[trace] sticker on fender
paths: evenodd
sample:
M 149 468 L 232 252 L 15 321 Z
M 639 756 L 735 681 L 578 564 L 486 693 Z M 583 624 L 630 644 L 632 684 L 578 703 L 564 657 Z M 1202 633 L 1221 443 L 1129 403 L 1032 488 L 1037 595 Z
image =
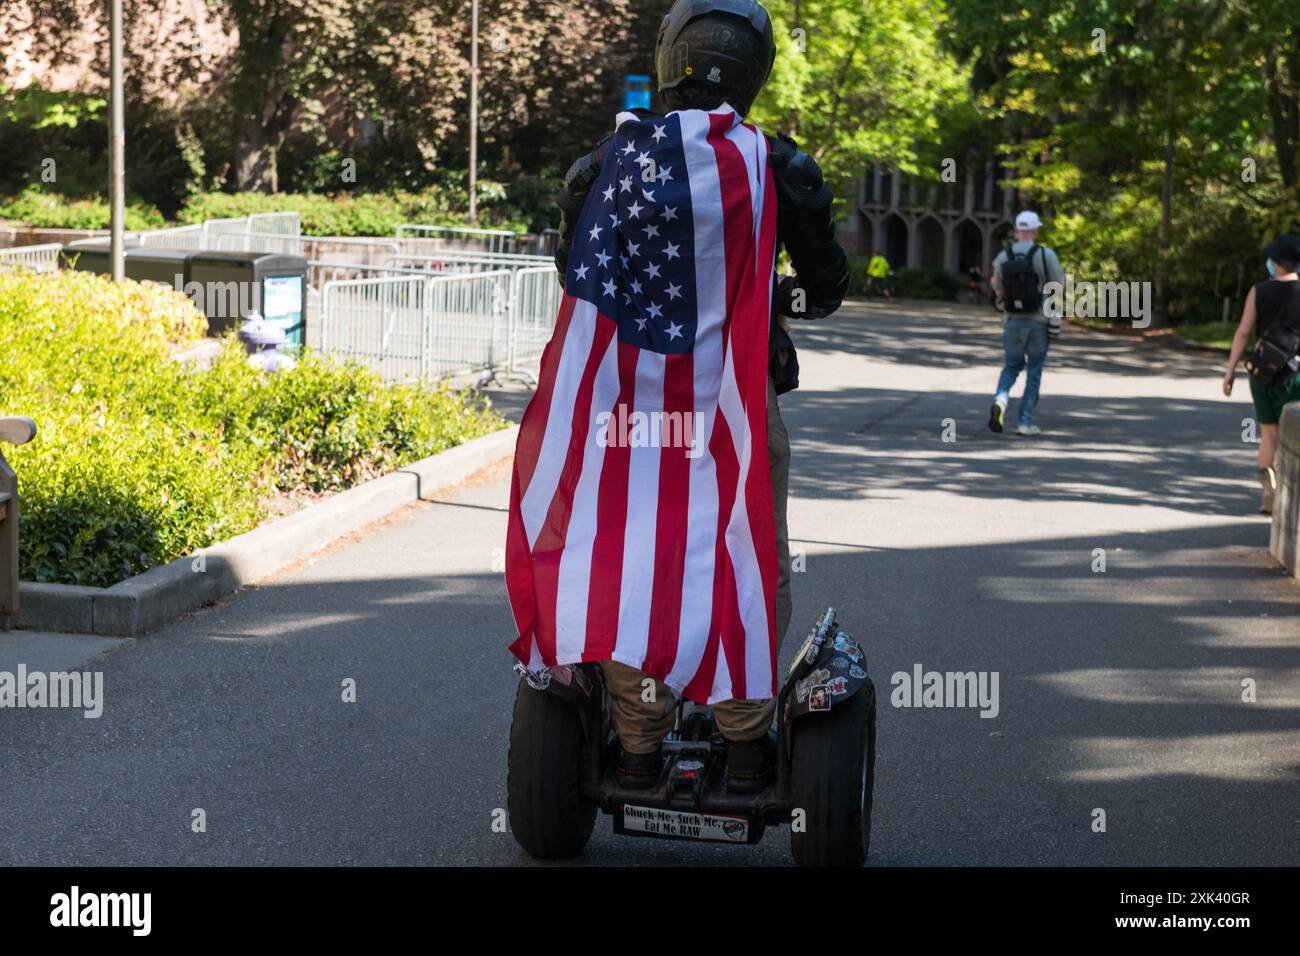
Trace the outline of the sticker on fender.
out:
M 743 817 L 722 816 L 704 813 L 684 812 L 631 805 L 624 805 L 617 819 L 616 831 L 630 834 L 731 843 L 747 843 L 749 834 L 749 822 Z

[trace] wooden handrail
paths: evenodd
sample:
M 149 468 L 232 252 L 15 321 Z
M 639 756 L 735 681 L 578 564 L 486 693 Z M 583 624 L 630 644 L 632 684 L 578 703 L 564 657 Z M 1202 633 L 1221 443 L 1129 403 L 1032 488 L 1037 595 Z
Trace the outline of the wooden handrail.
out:
M 37 432 L 36 424 L 31 418 L 24 416 L 9 416 L 0 418 L 0 440 L 16 445 L 26 444 L 34 438 Z

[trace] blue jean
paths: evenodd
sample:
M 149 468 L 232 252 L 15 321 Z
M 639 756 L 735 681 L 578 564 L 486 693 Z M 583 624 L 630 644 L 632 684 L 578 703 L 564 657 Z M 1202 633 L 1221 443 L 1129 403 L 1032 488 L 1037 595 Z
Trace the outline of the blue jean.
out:
M 1028 426 L 1033 424 L 1034 413 L 1038 402 L 1041 379 L 1049 347 L 1048 326 L 1031 318 L 1008 317 L 1004 323 L 1003 338 L 1005 361 L 999 380 L 995 399 L 1005 404 L 1009 399 L 1010 392 L 1022 370 L 1027 370 L 1025 389 L 1018 408 L 1018 424 Z

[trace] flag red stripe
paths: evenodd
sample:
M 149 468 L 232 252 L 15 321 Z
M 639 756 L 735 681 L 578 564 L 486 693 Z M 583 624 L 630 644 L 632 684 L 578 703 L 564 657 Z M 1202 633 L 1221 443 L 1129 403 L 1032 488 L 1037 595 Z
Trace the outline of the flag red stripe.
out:
M 690 461 L 683 448 L 659 448 L 659 497 L 657 510 L 654 577 L 646 656 L 642 669 L 667 674 L 675 663 L 680 625 L 682 587 L 689 505 Z M 666 421 L 674 415 L 685 416 L 694 412 L 694 355 L 668 355 L 665 364 L 663 407 Z
M 562 298 L 553 335 L 543 352 L 540 364 L 537 388 L 523 415 L 517 440 L 512 470 L 511 491 L 506 547 L 506 588 L 519 637 L 509 648 L 517 658 L 527 661 L 530 655 L 536 622 L 536 596 L 533 585 L 533 566 L 522 511 L 523 496 L 532 477 L 539 457 L 556 380 L 558 366 L 576 302 L 566 293 Z
M 637 359 L 641 353 L 636 346 L 620 342 L 616 345 L 620 390 L 613 414 L 607 427 L 607 440 L 599 483 L 597 506 L 597 526 L 592 548 L 584 661 L 602 661 L 612 658 L 617 637 L 628 503 L 628 490 L 631 450 L 619 434 L 620 406 L 630 415 L 634 406 Z
M 536 638 L 543 660 L 550 664 L 555 664 L 556 633 L 555 628 L 559 570 L 568 526 L 572 513 L 573 495 L 581 473 L 588 433 L 594 384 L 598 368 L 615 333 L 615 323 L 607 317 L 597 313 L 591 350 L 588 355 L 573 407 L 565 462 L 545 520 L 537 535 L 532 548 L 533 578 L 538 608 Z

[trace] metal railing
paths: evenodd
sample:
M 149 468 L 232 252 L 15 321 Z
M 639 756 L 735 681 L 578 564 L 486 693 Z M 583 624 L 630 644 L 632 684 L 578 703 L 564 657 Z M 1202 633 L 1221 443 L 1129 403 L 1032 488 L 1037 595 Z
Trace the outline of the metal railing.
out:
M 137 246 L 183 250 L 202 248 L 204 240 L 204 223 L 139 233 L 135 238 Z
M 320 289 L 330 282 L 358 279 L 379 278 L 398 276 L 429 276 L 429 270 L 414 268 L 408 268 L 392 265 L 370 265 L 330 260 L 308 260 L 309 287 Z
M 453 227 L 416 223 L 398 225 L 394 237 L 401 242 L 405 240 L 423 240 L 411 243 L 403 242 L 403 246 L 413 245 L 421 247 L 418 251 L 425 249 L 458 248 L 469 251 L 492 252 L 514 252 L 514 244 L 520 234 L 506 230 L 485 229 L 470 227 Z
M 414 223 L 398 226 L 394 235 L 404 254 L 419 255 L 431 255 L 447 250 L 495 254 L 553 255 L 560 235 L 556 229 L 548 229 L 539 234 L 520 233 L 504 230 L 438 226 Z
M 301 219 L 297 212 L 256 213 L 245 217 L 208 220 L 201 223 L 126 234 L 124 240 L 127 248 L 143 247 L 185 250 L 200 250 L 216 248 L 227 251 L 260 251 L 254 246 L 257 239 L 266 236 L 293 238 L 301 235 Z M 101 244 L 109 239 L 106 234 L 75 240 L 67 244 L 70 248 L 92 244 Z
M 399 252 L 395 241 L 382 239 L 320 237 L 265 234 L 217 234 L 213 239 L 211 248 L 222 251 L 246 251 L 297 255 L 310 260 L 350 262 L 360 265 L 382 265 L 382 260 Z
M 548 255 L 445 247 L 432 252 L 403 253 L 399 239 L 344 239 L 300 236 L 297 213 L 223 220 L 132 235 L 127 242 L 165 248 L 201 248 L 300 255 L 308 260 L 308 314 L 312 345 L 324 353 L 369 365 L 389 381 L 428 381 L 476 371 L 525 375 L 524 368 L 537 360 L 552 335 L 563 292 Z M 0 251 L 0 271 L 19 268 L 46 271 L 58 269 L 58 244 Z M 503 231 L 478 230 L 483 233 L 514 236 Z M 427 227 L 453 233 L 461 230 Z
M 513 374 L 523 374 L 523 366 L 539 359 L 554 330 L 563 292 L 553 265 L 514 271 L 510 302 L 506 371 Z
M 552 260 L 544 256 L 507 253 L 487 253 L 448 249 L 426 255 L 413 255 L 407 254 L 390 256 L 384 261 L 383 265 L 403 269 L 411 269 L 436 273 L 468 273 L 492 271 L 526 269 L 552 265 Z
M 57 271 L 59 266 L 59 254 L 62 248 L 59 243 L 21 246 L 0 250 L 0 272 L 33 272 L 40 273 Z
M 372 367 L 387 381 L 427 381 L 473 371 L 489 371 L 506 363 L 508 349 L 511 272 L 503 270 L 476 274 L 428 276 L 405 275 L 327 282 L 321 292 L 320 352 Z
M 238 218 L 207 220 L 202 225 L 202 245 L 198 248 L 214 248 L 229 251 L 266 251 L 258 247 L 257 243 L 269 237 L 291 239 L 301 236 L 301 216 L 295 212 L 260 213 Z

